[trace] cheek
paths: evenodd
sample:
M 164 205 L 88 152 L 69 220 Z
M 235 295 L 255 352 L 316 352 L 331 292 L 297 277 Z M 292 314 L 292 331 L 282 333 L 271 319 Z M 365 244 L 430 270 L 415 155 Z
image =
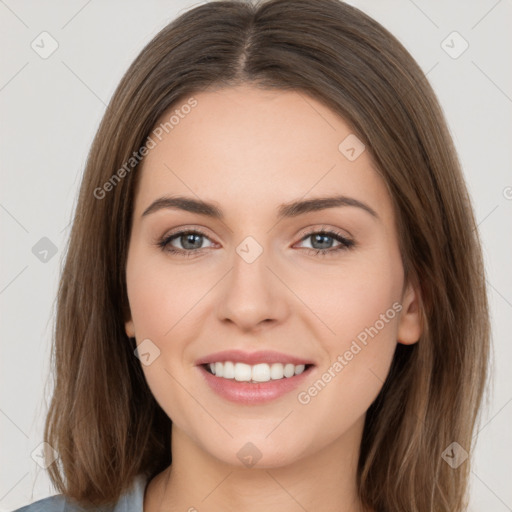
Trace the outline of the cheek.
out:
M 322 319 L 334 332 L 322 336 L 324 348 L 328 355 L 310 388 L 302 390 L 303 394 L 298 397 L 309 417 L 316 418 L 323 426 L 326 438 L 348 427 L 351 421 L 365 413 L 380 391 L 389 371 L 397 341 L 398 322 L 401 309 L 401 291 L 403 283 L 403 272 L 399 254 L 391 247 L 366 258 L 362 257 L 332 276 L 329 286 L 330 293 L 316 291 L 316 308 L 323 313 Z
M 146 365 L 142 356 L 140 362 L 146 381 L 156 401 L 172 421 L 181 424 L 186 424 L 188 415 L 183 412 L 190 410 L 190 398 L 178 384 L 185 381 L 184 369 L 182 363 L 182 351 L 187 339 L 186 332 L 188 318 L 186 314 L 197 300 L 197 293 L 180 280 L 179 273 L 166 271 L 161 264 L 147 258 L 145 263 L 135 269 L 136 260 L 132 267 L 128 266 L 127 285 L 131 311 L 138 344 L 149 348 L 152 360 Z
M 387 375 L 396 346 L 399 314 L 401 308 L 396 288 L 387 276 L 369 276 L 364 280 L 354 275 L 344 281 L 345 286 L 321 305 L 323 311 L 330 311 L 330 317 L 327 323 L 334 332 L 323 336 L 324 348 L 329 360 L 324 363 L 323 371 L 329 369 L 337 375 L 337 379 L 330 379 L 337 382 L 333 387 L 343 387 L 352 390 L 351 395 L 346 397 L 347 402 L 351 402 L 351 396 L 357 397 L 361 391 L 367 397 L 359 396 L 362 404 L 378 392 Z
M 375 326 L 387 336 L 390 328 L 396 324 L 396 312 L 392 306 L 400 297 L 398 291 L 400 287 L 395 285 L 388 274 L 382 274 L 376 275 L 368 274 L 360 277 L 354 275 L 345 281 L 345 288 L 338 293 L 337 300 L 339 314 L 334 329 L 342 340 L 353 339 Z
M 301 293 L 308 298 L 308 303 L 321 321 L 329 330 L 323 330 L 322 338 L 328 343 L 329 353 L 342 348 L 345 344 L 376 324 L 386 337 L 393 336 L 391 330 L 396 331 L 398 316 L 393 304 L 399 304 L 403 282 L 403 272 L 400 257 L 391 248 L 381 252 L 354 255 L 339 263 L 339 267 L 330 271 L 328 275 L 309 277 L 301 282 L 304 287 Z M 384 326 L 380 319 L 384 315 Z
M 344 432 L 348 431 L 358 418 L 362 418 L 381 390 L 388 374 L 396 346 L 396 336 L 400 303 L 391 303 L 389 293 L 367 295 L 361 292 L 354 292 L 353 300 L 340 304 L 340 312 L 337 322 L 333 324 L 336 335 L 328 335 L 323 337 L 324 348 L 328 355 L 306 387 L 299 390 L 296 399 L 299 405 L 301 416 L 309 418 L 308 432 L 314 434 L 315 441 L 323 444 L 330 442 Z
M 185 412 L 195 405 L 190 403 L 190 395 L 183 390 L 179 383 L 185 382 L 188 376 L 187 369 L 183 364 L 183 352 L 195 328 L 189 322 L 197 322 L 193 317 L 192 310 L 206 291 L 207 283 L 203 280 L 191 279 L 190 272 L 181 272 L 171 268 L 165 258 L 143 249 L 134 248 L 127 261 L 127 288 L 132 318 L 135 327 L 137 344 L 146 343 L 145 347 L 150 347 L 151 357 L 151 364 L 144 364 L 141 357 L 141 366 L 148 384 L 155 399 L 171 419 L 180 424 L 187 424 L 188 416 Z M 148 345 L 147 338 L 153 342 Z
M 171 332 L 177 325 L 182 326 L 182 322 L 186 323 L 186 315 L 194 306 L 204 293 L 204 283 L 196 279 L 190 279 L 186 272 L 171 268 L 161 255 L 145 254 L 134 253 L 127 266 L 127 288 L 131 312 L 138 338 L 155 338 L 163 341 L 171 336 Z

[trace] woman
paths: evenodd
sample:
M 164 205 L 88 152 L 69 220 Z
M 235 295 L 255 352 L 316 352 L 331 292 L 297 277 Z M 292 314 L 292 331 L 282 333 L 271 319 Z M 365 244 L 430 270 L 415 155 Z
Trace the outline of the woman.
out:
M 56 385 L 46 424 L 45 439 L 59 454 L 59 460 L 47 469 L 60 494 L 19 510 L 78 510 L 87 504 L 107 510 L 297 510 L 457 512 L 465 509 L 472 438 L 486 381 L 489 344 L 489 322 L 480 246 L 467 189 L 441 109 L 421 69 L 392 35 L 362 12 L 336 0 L 271 0 L 258 3 L 214 1 L 185 12 L 152 40 L 127 71 L 111 101 L 91 149 L 83 180 L 59 291 L 55 344 Z

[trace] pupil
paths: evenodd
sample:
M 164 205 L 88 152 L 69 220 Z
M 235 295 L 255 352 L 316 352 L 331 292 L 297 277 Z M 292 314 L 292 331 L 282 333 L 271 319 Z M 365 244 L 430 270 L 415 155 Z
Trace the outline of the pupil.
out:
M 319 241 L 321 245 L 322 241 L 323 238 L 323 240 L 325 245 L 319 249 L 323 249 L 330 248 L 332 244 L 332 241 L 331 237 L 328 235 L 316 234 L 318 235 L 314 235 L 315 242 L 318 241 Z M 331 239 L 330 240 L 331 243 L 325 242 L 326 238 L 327 240 Z
M 198 247 L 194 247 L 194 239 L 196 239 L 195 241 L 196 241 L 202 237 L 202 235 L 194 234 L 187 234 L 189 235 L 184 235 L 182 238 L 182 242 L 184 237 L 185 241 L 183 245 L 184 248 L 194 249 Z M 188 246 L 189 242 L 192 246 Z M 199 242 L 199 247 L 201 245 Z
M 314 240 L 314 243 L 317 243 L 321 245 L 320 249 L 329 249 L 332 245 L 332 237 L 328 235 L 318 234 L 313 236 Z M 185 238 L 185 242 L 182 247 L 191 249 L 198 248 L 194 245 L 194 241 L 196 244 L 202 237 L 202 235 L 195 234 L 190 234 L 182 236 L 182 242 Z M 199 242 L 199 247 L 201 245 Z

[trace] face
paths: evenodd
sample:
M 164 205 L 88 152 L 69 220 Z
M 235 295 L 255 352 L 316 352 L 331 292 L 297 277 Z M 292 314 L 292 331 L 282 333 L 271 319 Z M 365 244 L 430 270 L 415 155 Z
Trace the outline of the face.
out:
M 261 467 L 277 467 L 317 453 L 345 436 L 360 423 L 387 376 L 397 342 L 414 344 L 420 336 L 417 290 L 405 283 L 392 204 L 383 180 L 375 170 L 369 152 L 358 145 L 349 126 L 331 110 L 304 93 L 262 90 L 246 85 L 195 94 L 195 107 L 184 108 L 168 133 L 160 131 L 141 167 L 135 204 L 126 275 L 131 318 L 125 324 L 128 336 L 135 336 L 141 355 L 141 364 L 152 393 L 177 429 L 205 453 L 225 463 L 241 466 L 245 455 L 257 455 Z M 207 202 L 211 207 L 192 207 L 194 201 Z M 343 199 L 316 203 L 310 201 L 330 197 Z M 189 199 L 180 203 L 162 200 L 179 197 Z M 173 113 L 161 117 L 164 123 Z

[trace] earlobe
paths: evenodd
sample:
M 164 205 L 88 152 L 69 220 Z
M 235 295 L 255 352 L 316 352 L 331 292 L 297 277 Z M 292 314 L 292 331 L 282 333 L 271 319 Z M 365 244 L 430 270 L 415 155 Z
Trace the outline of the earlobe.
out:
M 133 321 L 131 319 L 125 322 L 125 331 L 128 337 L 130 338 L 135 337 L 135 333 Z
M 128 302 L 127 299 L 123 306 L 123 316 L 125 324 L 125 329 L 126 335 L 130 338 L 131 338 L 135 337 L 135 333 L 134 324 L 132 319 L 130 307 Z
M 423 331 L 422 319 L 421 296 L 420 285 L 409 283 L 406 288 L 403 297 L 399 323 L 397 341 L 403 344 L 408 345 L 416 343 L 419 339 Z

